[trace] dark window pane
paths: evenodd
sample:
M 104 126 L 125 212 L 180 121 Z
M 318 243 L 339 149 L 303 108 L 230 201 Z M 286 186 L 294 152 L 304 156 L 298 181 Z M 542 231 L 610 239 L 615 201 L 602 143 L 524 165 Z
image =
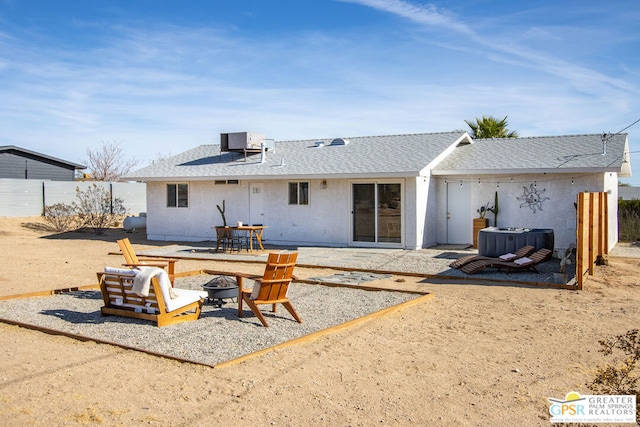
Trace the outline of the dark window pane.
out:
M 400 184 L 378 184 L 378 242 L 395 243 L 401 243 L 401 191 Z
M 353 184 L 353 216 L 353 237 L 354 241 L 371 242 L 375 242 L 375 184 Z
M 298 183 L 289 183 L 289 203 L 290 205 L 294 205 L 298 204 Z
M 177 189 L 175 184 L 167 184 L 167 207 L 176 207 L 177 198 L 176 193 Z
M 309 203 L 309 183 L 307 182 L 303 182 L 299 183 L 299 204 L 302 205 L 308 205 Z
M 178 184 L 178 192 L 177 196 L 178 202 L 178 207 L 188 207 L 188 184 Z

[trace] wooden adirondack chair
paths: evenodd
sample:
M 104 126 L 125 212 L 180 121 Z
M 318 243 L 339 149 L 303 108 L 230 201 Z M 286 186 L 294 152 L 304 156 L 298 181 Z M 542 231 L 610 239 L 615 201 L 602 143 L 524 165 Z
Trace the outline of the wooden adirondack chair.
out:
M 293 278 L 293 272 L 296 262 L 298 254 L 297 252 L 282 253 L 270 253 L 268 259 L 264 274 L 262 277 L 251 276 L 240 273 L 235 273 L 236 279 L 238 286 L 238 316 L 243 318 L 243 301 L 247 304 L 263 326 L 268 327 L 268 323 L 257 305 L 272 304 L 272 312 L 276 312 L 276 304 L 281 303 L 298 323 L 302 323 L 301 319 L 293 307 L 287 295 L 289 286 Z M 249 278 L 255 281 L 253 289 L 247 289 L 243 288 L 243 278 Z
M 175 263 L 179 260 L 168 258 L 151 258 L 139 259 L 128 238 L 126 238 L 117 241 L 120 248 L 125 259 L 125 263 L 123 265 L 131 268 L 143 266 L 152 267 L 157 267 L 166 269 L 172 286 L 174 285 L 175 273 Z

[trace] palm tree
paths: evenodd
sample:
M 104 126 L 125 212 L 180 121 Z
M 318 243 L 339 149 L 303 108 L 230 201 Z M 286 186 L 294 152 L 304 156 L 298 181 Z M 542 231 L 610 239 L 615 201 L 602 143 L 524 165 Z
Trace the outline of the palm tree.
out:
M 507 115 L 501 120 L 491 116 L 483 116 L 481 120 L 477 118 L 475 122 L 464 120 L 471 129 L 471 136 L 476 139 L 491 138 L 517 138 L 518 136 L 517 131 L 509 131 L 507 127 Z

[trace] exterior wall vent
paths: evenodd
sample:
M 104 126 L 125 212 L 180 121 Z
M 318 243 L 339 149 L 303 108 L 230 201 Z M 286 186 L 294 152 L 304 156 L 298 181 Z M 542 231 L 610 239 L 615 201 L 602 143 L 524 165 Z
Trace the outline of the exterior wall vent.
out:
M 349 142 L 348 140 L 341 138 L 336 138 L 331 141 L 331 145 L 334 146 L 344 146 L 348 144 Z

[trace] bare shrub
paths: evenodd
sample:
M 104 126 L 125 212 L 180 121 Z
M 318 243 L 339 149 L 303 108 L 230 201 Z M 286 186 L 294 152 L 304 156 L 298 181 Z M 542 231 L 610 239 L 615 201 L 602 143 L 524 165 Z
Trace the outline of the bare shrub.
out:
M 632 329 L 622 335 L 618 335 L 599 342 L 602 348 L 599 350 L 606 356 L 612 356 L 613 360 L 609 364 L 599 367 L 596 371 L 596 375 L 593 381 L 588 384 L 589 388 L 598 394 L 619 395 L 636 395 L 636 413 L 640 415 L 640 391 L 639 387 L 640 375 L 640 331 L 637 329 Z
M 62 203 L 57 203 L 50 206 L 45 206 L 44 213 L 45 214 L 44 219 L 47 224 L 57 232 L 65 232 L 75 230 L 78 228 L 77 216 L 72 206 Z
M 112 198 L 110 193 L 105 187 L 94 184 L 85 190 L 76 189 L 76 196 L 77 200 L 72 203 L 73 210 L 77 216 L 80 228 L 92 228 L 97 235 L 104 234 L 105 230 L 123 219 L 127 212 L 122 199 L 118 198 Z
M 634 242 L 640 240 L 640 200 L 619 200 L 618 203 L 619 239 L 622 241 Z

